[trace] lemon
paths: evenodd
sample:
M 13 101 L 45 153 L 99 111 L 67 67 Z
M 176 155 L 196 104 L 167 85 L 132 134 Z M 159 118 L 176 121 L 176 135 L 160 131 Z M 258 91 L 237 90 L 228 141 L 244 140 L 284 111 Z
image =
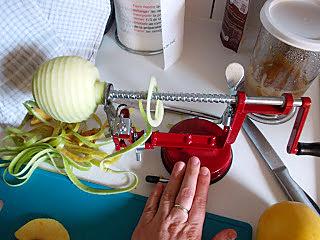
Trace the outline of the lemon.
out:
M 54 219 L 39 218 L 30 221 L 23 226 L 18 230 L 15 233 L 15 237 L 19 240 L 70 240 L 69 234 L 62 224 Z
M 257 240 L 320 240 L 320 217 L 312 210 L 307 206 L 301 203 L 295 202 L 284 201 L 276 204 L 267 209 L 261 216 L 259 220 L 257 232 Z

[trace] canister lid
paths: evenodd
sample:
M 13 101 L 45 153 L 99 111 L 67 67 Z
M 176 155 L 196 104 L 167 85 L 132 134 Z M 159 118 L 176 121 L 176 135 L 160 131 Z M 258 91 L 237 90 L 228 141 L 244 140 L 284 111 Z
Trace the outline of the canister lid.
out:
M 302 49 L 312 51 L 320 51 L 320 0 L 268 0 L 261 9 L 260 16 L 261 21 L 266 30 L 272 34 L 275 37 L 289 45 Z

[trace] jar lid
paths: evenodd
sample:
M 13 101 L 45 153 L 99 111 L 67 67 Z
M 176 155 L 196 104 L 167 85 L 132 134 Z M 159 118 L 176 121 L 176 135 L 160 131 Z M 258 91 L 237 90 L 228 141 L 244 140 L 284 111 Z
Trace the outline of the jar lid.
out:
M 298 48 L 311 51 L 320 51 L 320 0 L 268 0 L 261 9 L 260 16 L 261 22 L 268 32 L 269 32 L 275 37 L 285 43 Z

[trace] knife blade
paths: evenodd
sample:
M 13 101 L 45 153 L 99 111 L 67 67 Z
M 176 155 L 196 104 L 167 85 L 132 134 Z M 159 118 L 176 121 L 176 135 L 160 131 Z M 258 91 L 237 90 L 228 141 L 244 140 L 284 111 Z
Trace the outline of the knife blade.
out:
M 246 134 L 254 145 L 275 176 L 278 181 L 285 192 L 289 199 L 293 201 L 297 201 L 303 203 L 307 205 L 317 213 L 316 206 L 317 206 L 315 202 L 311 202 L 307 195 L 303 190 L 292 178 L 288 170 L 278 155 L 272 147 L 268 141 L 256 126 L 250 119 L 246 118 L 243 124 L 243 128 Z

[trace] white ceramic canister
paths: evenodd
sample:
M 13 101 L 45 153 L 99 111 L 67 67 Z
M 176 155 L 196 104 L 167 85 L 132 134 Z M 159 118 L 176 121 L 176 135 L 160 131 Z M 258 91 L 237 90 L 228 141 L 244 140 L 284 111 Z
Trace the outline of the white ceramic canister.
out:
M 131 52 L 140 54 L 149 55 L 160 53 L 162 52 L 162 40 L 161 17 L 161 11 L 160 0 L 114 0 L 117 30 L 116 39 L 121 47 Z

